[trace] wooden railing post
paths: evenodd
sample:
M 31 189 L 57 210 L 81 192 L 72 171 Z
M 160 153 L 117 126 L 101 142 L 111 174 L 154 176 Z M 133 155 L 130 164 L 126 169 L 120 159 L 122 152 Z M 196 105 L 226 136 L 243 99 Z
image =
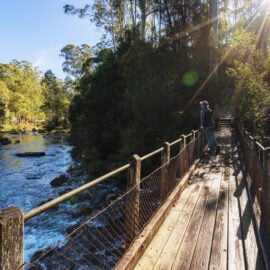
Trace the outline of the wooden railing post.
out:
M 127 223 L 127 229 L 129 233 L 132 237 L 133 238 L 136 236 L 139 231 L 139 208 L 140 200 L 139 193 L 140 189 L 141 173 L 141 158 L 137 155 L 136 154 L 131 157 L 130 162 L 130 166 L 128 176 L 128 188 L 133 190 L 129 193 L 127 204 L 127 216 L 128 214 Z
M 194 143 L 195 147 L 193 155 L 195 155 L 195 156 L 197 159 L 200 155 L 199 141 L 196 142 L 196 132 L 197 131 L 193 130 L 192 131 L 193 136 L 192 134 L 192 140 L 194 140 Z
M 205 143 L 205 134 L 203 129 L 201 129 L 199 130 L 200 136 L 200 153 L 202 153 L 204 149 Z
M 251 170 L 250 173 L 251 179 L 254 180 L 254 172 L 255 160 L 256 152 L 255 139 L 252 137 L 250 137 L 251 141 L 251 153 L 249 155 L 251 154 L 251 158 L 250 160 L 251 164 L 249 164 L 249 169 Z
M 185 173 L 187 169 L 187 155 L 188 155 L 186 147 L 186 142 L 187 140 L 185 135 L 183 135 L 181 136 L 182 140 L 182 148 L 183 152 L 182 153 L 182 161 L 181 165 L 183 166 L 182 171 L 182 173 Z
M 192 136 L 193 138 L 191 139 L 195 140 L 196 138 L 196 131 L 194 130 L 192 130 Z
M 264 175 L 262 193 L 262 218 L 267 230 L 268 237 L 270 240 L 270 195 L 269 197 L 270 191 L 270 164 L 269 149 L 265 149 L 263 152 L 263 167 Z
M 203 148 L 203 141 L 202 130 L 198 130 L 197 142 L 198 146 L 198 158 L 202 152 Z
M 185 148 L 186 146 L 186 136 L 185 135 L 181 135 L 182 141 L 182 148 Z
M 161 176 L 160 191 L 160 195 L 161 201 L 166 198 L 168 191 L 168 180 L 169 182 L 168 175 L 168 167 L 170 160 L 170 144 L 167 142 L 165 142 L 163 146 L 163 149 L 161 153 L 161 168 L 162 166 L 161 172 Z
M 19 208 L 15 207 L 10 207 L 0 211 L 0 270 L 7 270 L 24 269 L 20 268 L 24 262 L 23 246 L 24 232 L 24 221 L 23 212 Z

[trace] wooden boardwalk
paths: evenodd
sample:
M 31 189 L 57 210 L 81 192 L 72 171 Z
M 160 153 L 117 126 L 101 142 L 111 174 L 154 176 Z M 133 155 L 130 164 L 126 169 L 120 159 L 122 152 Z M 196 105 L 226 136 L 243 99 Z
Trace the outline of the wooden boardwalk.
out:
M 133 269 L 139 270 L 160 269 L 166 270 L 171 269 L 179 270 L 192 269 L 196 270 L 205 269 L 228 269 L 232 270 L 251 269 L 268 269 L 267 256 L 262 248 L 258 222 L 260 222 L 253 210 L 257 209 L 255 200 L 249 201 L 248 185 L 242 171 L 237 149 L 232 140 L 231 130 L 225 127 L 219 131 L 219 140 L 222 146 L 220 153 L 216 156 L 205 155 L 200 161 L 196 169 L 189 180 L 189 184 L 183 191 L 159 229 Z

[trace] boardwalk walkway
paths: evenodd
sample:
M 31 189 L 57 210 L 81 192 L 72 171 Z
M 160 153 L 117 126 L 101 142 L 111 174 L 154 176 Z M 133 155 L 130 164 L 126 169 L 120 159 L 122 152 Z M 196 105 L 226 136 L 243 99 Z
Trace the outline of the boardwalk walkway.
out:
M 144 253 L 137 263 L 134 269 L 138 270 L 161 269 L 167 270 L 172 269 L 182 270 L 189 269 L 229 269 L 233 270 L 250 269 L 268 269 L 265 254 L 260 247 L 260 238 L 256 229 L 256 222 L 252 219 L 255 206 L 254 200 L 250 203 L 246 181 L 243 175 L 236 145 L 233 142 L 233 137 L 229 128 L 222 127 L 218 135 L 222 148 L 218 156 L 203 156 L 189 181 L 189 185 L 184 190 Z

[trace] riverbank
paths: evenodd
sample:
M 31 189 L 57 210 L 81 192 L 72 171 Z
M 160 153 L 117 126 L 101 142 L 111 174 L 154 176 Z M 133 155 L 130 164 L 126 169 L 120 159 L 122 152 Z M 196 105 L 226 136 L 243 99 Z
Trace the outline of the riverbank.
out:
M 41 134 L 37 132 L 26 132 L 28 133 L 8 134 L 13 143 L 0 147 L 0 190 L 6 191 L 0 194 L 0 210 L 4 209 L 10 206 L 17 206 L 25 213 L 78 187 L 89 181 L 88 173 L 81 164 L 71 156 L 72 145 L 71 145 L 68 134 L 59 132 Z M 57 241 L 64 239 L 78 224 L 88 216 L 107 204 L 120 193 L 123 187 L 115 179 L 110 179 L 106 183 L 102 183 L 71 198 L 67 201 L 52 209 L 32 219 L 28 220 L 25 224 L 25 260 L 30 261 L 33 254 L 57 243 Z M 41 151 L 47 154 L 39 157 L 19 157 L 15 155 L 18 152 L 27 152 L 30 151 Z M 15 144 L 15 140 L 20 140 L 20 144 Z
M 57 135 L 64 135 L 68 137 L 69 139 L 70 135 L 70 130 L 68 129 L 56 129 L 51 131 L 41 130 L 43 129 L 36 130 L 38 129 L 26 130 L 16 130 L 12 129 L 14 130 L 4 131 L 0 131 L 0 147 L 2 143 L 2 145 L 5 145 L 14 143 L 16 144 L 21 142 L 18 140 L 12 140 L 12 137 L 14 137 L 14 135 L 24 135 L 26 134 L 31 135 L 35 135 L 40 134 L 44 136 L 48 136 L 53 135 L 53 136 Z
M 69 186 L 64 186 L 56 188 L 51 185 L 51 181 L 60 175 L 65 174 L 70 167 L 74 167 L 76 163 L 72 158 L 70 154 L 72 148 L 67 135 L 58 133 L 51 134 L 34 132 L 28 132 L 19 134 L 7 133 L 0 133 L 9 137 L 12 143 L 0 146 L 0 190 L 2 190 L 0 197 L 0 210 L 13 206 L 19 207 L 23 212 L 27 212 L 41 204 L 51 199 L 58 197 L 60 192 L 65 192 L 84 183 L 84 179 L 76 178 L 76 183 L 73 183 Z M 65 214 L 65 209 L 60 213 L 56 213 L 52 216 L 50 211 L 44 220 L 35 219 L 25 224 L 26 235 L 25 240 L 25 254 L 27 260 L 37 251 L 41 249 L 47 241 L 52 244 L 56 240 L 62 239 L 65 234 L 66 228 L 73 225 L 74 221 L 65 217 L 70 215 Z M 15 153 L 22 152 L 32 152 L 34 151 L 45 152 L 46 155 L 39 157 L 18 157 Z M 45 237 L 46 241 L 41 244 L 39 239 Z M 21 143 L 14 143 L 19 140 Z

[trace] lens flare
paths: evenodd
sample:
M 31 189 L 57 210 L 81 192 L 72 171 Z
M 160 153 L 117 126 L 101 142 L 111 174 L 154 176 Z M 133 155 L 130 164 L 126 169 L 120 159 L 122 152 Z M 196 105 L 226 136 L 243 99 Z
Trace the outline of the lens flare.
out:
M 188 86 L 192 86 L 195 85 L 198 80 L 198 75 L 196 71 L 189 71 L 185 73 L 184 74 L 182 80 L 184 84 L 184 85 Z

